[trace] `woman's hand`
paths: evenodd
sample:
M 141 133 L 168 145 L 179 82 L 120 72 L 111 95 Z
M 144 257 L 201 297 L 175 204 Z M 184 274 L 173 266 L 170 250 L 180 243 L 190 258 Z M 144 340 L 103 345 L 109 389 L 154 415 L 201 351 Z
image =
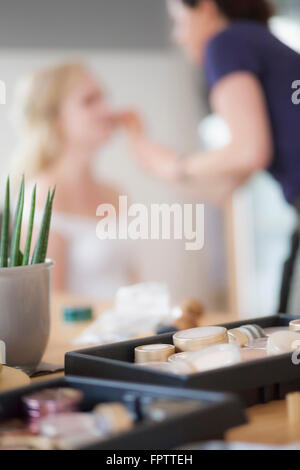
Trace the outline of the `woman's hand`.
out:
M 139 164 L 142 165 L 145 170 L 155 177 L 171 182 L 175 182 L 178 177 L 178 157 L 172 152 L 152 142 L 146 137 L 144 125 L 140 116 L 134 111 L 126 111 L 115 116 L 119 127 L 123 127 L 128 135 L 132 151 Z
M 130 138 L 141 137 L 144 133 L 144 125 L 141 118 L 138 113 L 132 110 L 128 110 L 117 114 L 114 117 L 115 125 L 119 127 L 124 129 L 128 134 Z
M 168 182 L 173 183 L 177 182 L 181 177 L 181 167 L 182 169 L 181 161 L 175 153 L 144 138 L 141 138 L 133 143 L 133 150 L 137 160 L 143 166 L 145 170 L 153 176 Z

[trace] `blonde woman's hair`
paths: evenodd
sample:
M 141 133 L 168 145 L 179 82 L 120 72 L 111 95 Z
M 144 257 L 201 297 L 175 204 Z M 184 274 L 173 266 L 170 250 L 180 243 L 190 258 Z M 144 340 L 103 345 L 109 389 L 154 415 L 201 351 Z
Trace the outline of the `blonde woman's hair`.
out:
M 25 173 L 28 178 L 36 175 L 46 170 L 60 157 L 61 141 L 57 125 L 57 117 L 61 104 L 65 97 L 87 70 L 84 64 L 74 62 L 52 66 L 39 70 L 28 77 L 20 81 L 16 89 L 13 117 L 18 133 L 18 144 L 14 157 L 13 172 L 16 176 Z

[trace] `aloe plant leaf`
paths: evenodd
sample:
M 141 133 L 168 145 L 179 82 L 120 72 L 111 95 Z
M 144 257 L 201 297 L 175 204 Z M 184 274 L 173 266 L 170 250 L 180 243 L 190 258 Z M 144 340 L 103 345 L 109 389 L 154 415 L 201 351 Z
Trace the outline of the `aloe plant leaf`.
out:
M 24 177 L 23 175 L 20 188 L 19 192 L 18 199 L 16 207 L 16 211 L 14 220 L 13 231 L 14 232 L 16 226 L 17 218 L 16 216 L 17 214 L 18 209 L 21 203 L 22 189 L 22 185 L 24 181 Z
M 20 258 L 19 255 L 20 245 L 21 233 L 22 223 L 24 204 L 24 197 L 25 187 L 24 176 L 23 176 L 19 194 L 19 196 L 16 213 L 13 232 L 12 237 L 10 255 L 10 267 L 19 266 L 19 262 Z
M 46 259 L 48 246 L 50 229 L 52 214 L 53 203 L 56 191 L 56 187 L 55 187 L 52 192 L 50 196 L 48 211 L 48 216 L 45 230 L 45 234 L 43 240 L 41 254 L 40 262 L 43 263 Z
M 46 259 L 48 246 L 50 229 L 51 224 L 52 212 L 53 204 L 56 191 L 56 185 L 51 194 L 50 199 L 49 206 L 50 204 L 49 210 L 49 214 L 48 218 L 47 223 L 44 240 L 43 243 L 43 248 L 41 256 L 42 262 L 45 262 Z
M 22 265 L 26 267 L 29 263 L 30 253 L 32 238 L 34 222 L 35 211 L 36 201 L 36 185 L 35 185 L 32 193 L 31 206 L 29 220 L 27 237 L 25 246 L 24 253 L 22 260 Z
M 18 265 L 21 266 L 22 266 L 23 262 L 24 255 L 23 254 L 21 251 L 22 250 L 19 250 Z
M 0 255 L 0 266 L 1 268 L 9 266 L 8 265 L 9 240 L 10 222 L 10 181 L 8 177 L 6 185 L 6 192 L 2 224 L 1 232 Z
M 54 189 L 50 195 L 49 191 L 43 215 L 43 217 L 39 234 L 32 260 L 32 264 L 37 264 L 44 263 L 46 259 L 50 229 L 52 212 L 53 203 L 56 189 Z
M 46 221 L 47 212 L 50 199 L 50 189 L 48 192 L 46 201 L 43 214 L 41 225 L 38 237 L 34 250 L 32 257 L 31 264 L 37 264 L 38 254 L 38 250 L 40 250 L 40 240 L 42 236 L 42 229 L 45 225 Z

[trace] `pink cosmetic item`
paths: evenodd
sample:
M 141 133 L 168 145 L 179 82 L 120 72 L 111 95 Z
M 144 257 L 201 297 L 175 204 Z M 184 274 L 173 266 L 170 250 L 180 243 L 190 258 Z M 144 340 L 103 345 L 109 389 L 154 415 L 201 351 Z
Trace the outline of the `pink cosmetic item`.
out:
M 22 400 L 26 407 L 31 431 L 38 433 L 39 429 L 39 423 L 41 419 L 50 416 L 57 415 L 63 413 L 70 413 L 78 411 L 80 405 L 83 400 L 83 394 L 81 391 L 69 388 L 61 388 L 57 389 L 53 388 L 54 389 L 47 389 L 25 396 Z
M 52 438 L 57 438 L 67 436 L 77 435 L 92 434 L 96 436 L 101 434 L 96 427 L 95 418 L 92 414 L 84 413 L 69 413 L 67 414 L 62 414 L 42 419 L 40 423 L 40 434 L 47 437 Z
M 242 361 L 245 362 L 257 360 L 262 359 L 268 357 L 267 352 L 266 350 L 243 348 L 242 350 L 241 348 L 241 353 Z
M 186 361 L 190 364 L 195 368 L 197 372 L 202 372 L 210 370 L 217 369 L 241 363 L 242 360 L 240 348 L 234 345 L 230 344 L 222 344 L 209 347 L 202 350 L 194 353 L 189 356 Z
M 279 327 L 275 327 L 265 328 L 264 331 L 267 337 L 274 333 L 282 331 L 288 331 L 291 329 L 287 326 L 288 327 L 281 326 L 277 326 Z

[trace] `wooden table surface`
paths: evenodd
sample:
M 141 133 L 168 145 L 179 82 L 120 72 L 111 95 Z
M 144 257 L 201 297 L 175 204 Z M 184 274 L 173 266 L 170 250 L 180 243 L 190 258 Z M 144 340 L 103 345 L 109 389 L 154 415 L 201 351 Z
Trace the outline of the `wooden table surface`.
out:
M 278 445 L 290 444 L 300 439 L 300 427 L 292 427 L 288 424 L 285 402 L 273 402 L 266 405 L 259 405 L 251 408 L 247 411 L 249 420 L 248 424 L 232 430 L 228 432 L 227 439 L 231 441 Z M 65 353 L 69 351 L 79 349 L 78 346 L 73 346 L 72 341 L 91 323 L 69 324 L 62 322 L 62 308 L 69 305 L 74 306 L 83 305 L 93 306 L 96 316 L 111 306 L 109 304 L 101 303 L 80 297 L 70 296 L 63 294 L 57 294 L 53 296 L 52 311 L 52 328 L 49 343 L 43 361 L 63 365 Z M 209 325 L 233 321 L 237 320 L 233 315 L 217 313 L 207 313 L 203 318 L 202 325 Z M 46 378 L 56 377 L 63 374 L 55 374 Z M 44 377 L 32 380 L 45 380 L 46 377 Z

